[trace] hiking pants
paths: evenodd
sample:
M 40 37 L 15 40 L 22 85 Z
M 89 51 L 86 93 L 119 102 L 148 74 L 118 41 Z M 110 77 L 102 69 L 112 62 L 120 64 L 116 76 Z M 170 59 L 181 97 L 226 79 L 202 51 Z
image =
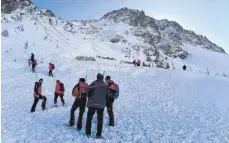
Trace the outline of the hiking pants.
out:
M 32 64 L 32 71 L 35 72 L 35 69 L 36 65 L 34 64 Z
M 62 103 L 63 106 L 65 103 L 65 102 L 63 98 L 64 95 L 63 94 L 59 94 L 55 92 L 54 99 L 54 104 L 58 103 L 57 102 L 57 101 L 59 95 Z
M 75 118 L 74 114 L 77 108 L 79 107 L 79 113 L 78 117 L 77 128 L 80 129 L 82 128 L 82 121 L 83 115 L 85 111 L 86 101 L 87 101 L 86 96 L 85 98 L 79 99 L 76 98 L 76 99 L 73 104 L 70 112 L 70 118 L 69 125 L 72 126 L 73 126 L 75 122 Z
M 37 104 L 39 100 L 39 99 L 43 99 L 41 107 L 42 107 L 42 110 L 44 110 L 46 106 L 46 104 L 47 98 L 45 96 L 41 95 L 37 96 L 39 97 L 34 97 L 34 102 L 31 109 L 31 112 L 35 112 L 35 109 Z
M 52 70 L 49 70 L 49 76 L 50 76 L 54 77 L 53 76 Z
M 106 103 L 107 111 L 107 112 L 109 116 L 109 124 L 110 126 L 114 126 L 114 120 L 113 107 L 114 98 L 109 98 Z
M 101 136 L 102 132 L 103 122 L 103 115 L 104 109 L 94 108 L 90 107 L 89 106 L 87 115 L 86 128 L 86 133 L 87 135 L 91 135 L 91 124 L 93 116 L 95 113 L 96 111 L 97 113 L 97 131 L 96 136 Z

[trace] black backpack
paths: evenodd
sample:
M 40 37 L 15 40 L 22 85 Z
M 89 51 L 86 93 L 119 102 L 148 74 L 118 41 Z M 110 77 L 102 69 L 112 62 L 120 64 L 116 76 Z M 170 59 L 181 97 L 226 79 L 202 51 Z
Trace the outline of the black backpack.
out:
M 64 84 L 62 83 L 60 83 L 60 91 L 65 91 Z

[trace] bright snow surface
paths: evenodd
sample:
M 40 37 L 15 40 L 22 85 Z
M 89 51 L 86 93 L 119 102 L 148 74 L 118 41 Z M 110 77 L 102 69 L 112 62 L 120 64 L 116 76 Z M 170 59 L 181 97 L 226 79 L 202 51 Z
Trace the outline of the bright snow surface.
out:
M 228 73 L 228 65 L 229 60 L 228 55 L 223 55 L 205 50 L 195 49 L 188 47 L 192 54 L 184 61 L 178 60 L 174 60 L 175 66 L 180 67 L 185 63 L 193 66 L 193 71 L 171 70 L 167 70 L 152 68 L 134 67 L 129 65 L 121 64 L 117 61 L 109 61 L 97 59 L 97 62 L 81 62 L 73 59 L 78 53 L 87 54 L 94 56 L 101 53 L 105 55 L 112 53 L 116 59 L 120 57 L 120 49 L 110 48 L 111 46 L 107 43 L 101 43 L 94 41 L 95 49 L 79 37 L 75 37 L 75 45 L 68 46 L 63 42 L 57 49 L 55 44 L 43 40 L 44 36 L 44 30 L 36 31 L 32 25 L 24 23 L 25 31 L 17 33 L 12 32 L 18 25 L 17 23 L 3 24 L 3 27 L 9 30 L 10 37 L 2 37 L 2 127 L 2 143 L 20 143 L 24 142 L 35 143 L 44 143 L 51 142 L 55 143 L 88 142 L 127 142 L 152 143 L 156 142 L 169 143 L 201 143 L 220 143 L 229 142 L 229 78 L 211 74 L 211 69 L 217 66 L 214 72 L 224 73 Z M 85 111 L 83 119 L 83 131 L 77 132 L 75 127 L 71 129 L 65 126 L 69 122 L 70 109 L 75 99 L 71 95 L 72 89 L 80 77 L 87 75 L 87 82 L 90 83 L 94 80 L 98 71 L 101 72 L 105 71 L 105 75 L 110 75 L 115 82 L 120 85 L 120 97 L 114 103 L 115 127 L 111 127 L 107 126 L 108 120 L 108 115 L 105 108 L 104 117 L 103 135 L 105 139 L 94 139 L 96 131 L 96 114 L 93 119 L 92 134 L 93 138 L 87 139 L 84 132 L 87 110 Z M 51 107 L 53 103 L 53 94 L 56 80 L 60 79 L 65 85 L 66 92 L 64 98 L 66 102 L 66 107 L 51 108 L 46 111 L 41 111 L 41 101 L 39 101 L 35 113 L 29 113 L 33 102 L 33 90 L 34 84 L 39 78 L 43 78 L 43 93 L 47 98 L 47 108 Z M 28 66 L 27 62 L 30 52 L 33 52 L 39 63 L 36 69 L 37 74 L 31 72 L 31 67 Z M 48 62 L 53 62 L 56 68 L 54 72 L 54 77 L 48 77 Z M 199 73 L 199 70 L 205 70 L 209 67 L 210 75 Z M 23 48 L 26 39 L 29 44 L 28 50 Z M 78 109 L 75 113 L 77 122 L 78 113 Z M 211 64 L 207 61 L 214 58 L 211 62 Z M 203 58 L 199 55 L 204 53 Z M 58 105 L 61 106 L 59 98 Z

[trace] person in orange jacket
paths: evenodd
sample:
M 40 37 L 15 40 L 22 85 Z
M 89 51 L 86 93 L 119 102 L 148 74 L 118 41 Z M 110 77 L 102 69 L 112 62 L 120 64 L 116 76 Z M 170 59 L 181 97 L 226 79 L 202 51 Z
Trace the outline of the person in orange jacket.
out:
M 109 121 L 108 125 L 110 126 L 114 126 L 114 119 L 113 108 L 114 98 L 114 94 L 116 91 L 117 90 L 114 84 L 114 81 L 110 79 L 112 78 L 110 76 L 106 76 L 105 81 L 105 82 L 107 85 L 109 90 L 109 94 L 107 98 L 106 104 L 107 110 L 107 112 L 109 116 Z
M 65 102 L 63 98 L 65 89 L 64 86 L 65 85 L 61 82 L 59 81 L 61 80 L 57 80 L 56 83 L 55 91 L 54 100 L 54 106 L 57 107 L 57 100 L 58 96 L 60 96 L 63 107 L 65 103 Z
M 53 78 L 53 73 L 52 72 L 54 68 L 54 65 L 50 63 L 49 64 L 49 76 L 52 76 Z
M 77 125 L 77 130 L 81 130 L 82 126 L 82 120 L 85 109 L 86 103 L 87 102 L 86 93 L 85 91 L 88 86 L 88 84 L 86 83 L 84 78 L 80 78 L 78 84 L 75 85 L 72 91 L 72 94 L 75 98 L 75 100 L 72 106 L 70 113 L 70 117 L 69 126 L 73 126 L 75 121 L 75 118 L 74 113 L 79 106 L 79 113 Z
M 45 110 L 46 108 L 46 104 L 47 98 L 45 96 L 41 95 L 42 93 L 42 87 L 43 79 L 41 79 L 37 82 L 35 82 L 34 91 L 34 102 L 31 109 L 31 112 L 35 112 L 35 109 L 37 104 L 39 100 L 39 99 L 43 99 L 42 104 L 42 110 Z

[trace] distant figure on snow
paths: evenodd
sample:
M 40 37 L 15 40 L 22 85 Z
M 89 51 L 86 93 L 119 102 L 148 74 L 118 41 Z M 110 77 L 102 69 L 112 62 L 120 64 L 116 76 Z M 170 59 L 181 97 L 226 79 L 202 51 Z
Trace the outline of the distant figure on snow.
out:
M 138 58 L 136 65 L 137 63 L 137 66 L 140 66 L 141 64 L 141 62 Z
M 185 64 L 183 67 L 183 70 L 187 70 L 185 69 L 187 68 Z
M 55 68 L 55 65 L 51 63 L 49 63 L 49 76 L 52 76 L 53 78 L 53 74 L 52 72 Z
M 136 66 L 136 60 L 133 61 L 134 66 Z
M 29 62 L 29 67 L 31 65 L 34 60 L 34 55 L 35 54 L 31 53 L 31 57 L 28 62 Z

